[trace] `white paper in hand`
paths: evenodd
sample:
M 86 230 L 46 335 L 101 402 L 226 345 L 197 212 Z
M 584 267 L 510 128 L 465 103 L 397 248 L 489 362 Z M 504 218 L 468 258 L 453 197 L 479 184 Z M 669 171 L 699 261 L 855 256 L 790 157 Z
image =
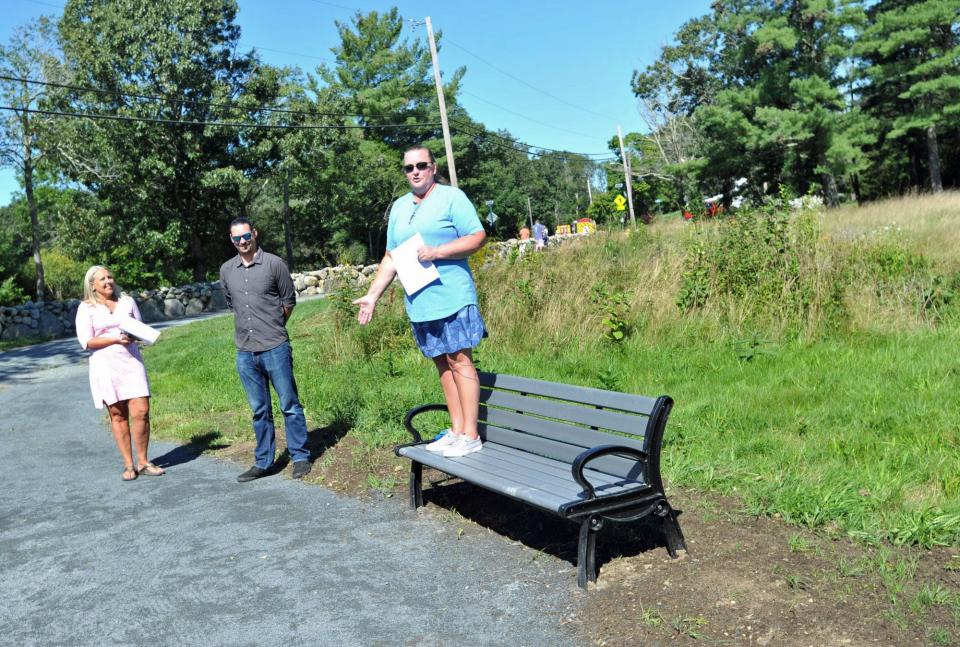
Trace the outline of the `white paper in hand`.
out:
M 152 345 L 160 335 L 160 331 L 131 317 L 123 317 L 120 322 L 119 326 L 122 331 L 148 345 Z
M 418 258 L 418 250 L 425 245 L 421 234 L 417 233 L 390 252 L 399 278 L 406 293 L 412 295 L 427 285 L 439 278 L 439 272 L 433 262 L 422 263 Z

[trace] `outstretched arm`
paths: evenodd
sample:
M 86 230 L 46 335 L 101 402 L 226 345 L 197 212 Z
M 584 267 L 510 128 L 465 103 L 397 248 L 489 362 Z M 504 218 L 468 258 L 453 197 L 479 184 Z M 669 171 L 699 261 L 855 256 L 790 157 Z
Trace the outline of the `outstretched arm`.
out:
M 380 297 L 396 276 L 396 268 L 392 258 L 388 252 L 384 256 L 379 265 L 378 270 L 370 286 L 366 295 L 354 301 L 353 304 L 359 306 L 358 320 L 361 325 L 368 323 L 371 319 L 377 302 Z

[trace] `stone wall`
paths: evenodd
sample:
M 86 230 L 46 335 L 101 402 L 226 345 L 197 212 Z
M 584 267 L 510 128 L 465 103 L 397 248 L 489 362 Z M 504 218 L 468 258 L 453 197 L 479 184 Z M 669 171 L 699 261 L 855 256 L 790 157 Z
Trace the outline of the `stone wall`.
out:
M 342 289 L 359 289 L 368 285 L 377 271 L 378 265 L 374 264 L 365 266 L 339 266 L 301 273 L 293 273 L 292 276 L 298 297 L 321 295 L 329 294 Z
M 150 290 L 123 292 L 134 298 L 138 304 L 143 320 L 147 323 L 176 319 L 205 312 L 227 309 L 222 288 L 218 282 L 200 283 Z M 75 334 L 75 317 L 80 301 L 71 300 L 60 302 L 29 302 L 21 306 L 0 308 L 0 340 L 24 338 L 56 338 Z M 362 289 L 371 282 L 378 266 L 374 265 L 338 266 L 291 274 L 298 297 L 322 296 L 344 289 Z M 510 240 L 488 244 L 491 260 L 507 257 L 517 249 L 519 254 L 533 253 L 534 240 Z M 585 233 L 549 237 L 547 251 L 584 237 Z
M 499 259 L 508 257 L 514 250 L 518 250 L 519 255 L 534 251 L 535 242 L 532 238 L 526 240 L 512 239 L 487 244 L 489 259 Z M 589 234 L 563 234 L 549 237 L 545 246 L 545 251 L 549 251 L 568 244 L 585 238 Z
M 226 301 L 219 281 L 211 283 L 199 283 L 173 287 L 165 287 L 155 290 L 123 291 L 137 302 L 144 322 L 148 323 L 176 319 L 201 313 L 226 309 Z M 21 306 L 0 308 L 0 340 L 9 340 L 21 338 L 56 338 L 75 334 L 75 318 L 80 301 L 75 299 L 61 302 L 29 302 Z M 345 287 L 354 288 L 362 287 L 369 283 L 376 270 L 377 265 L 365 266 L 341 266 L 303 273 L 291 274 L 299 297 L 325 294 Z

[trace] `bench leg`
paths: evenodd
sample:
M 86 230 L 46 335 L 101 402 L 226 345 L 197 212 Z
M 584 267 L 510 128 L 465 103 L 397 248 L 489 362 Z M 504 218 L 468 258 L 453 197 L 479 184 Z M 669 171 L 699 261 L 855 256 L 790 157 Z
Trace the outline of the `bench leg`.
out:
M 602 519 L 597 517 L 589 517 L 582 522 L 580 527 L 578 549 L 578 586 L 583 589 L 587 589 L 587 582 L 596 582 L 597 575 L 595 549 L 597 532 L 602 528 Z
M 678 550 L 687 550 L 684 539 L 677 517 L 678 512 L 671 509 L 667 514 L 662 517 L 662 526 L 666 540 L 668 553 L 670 557 L 676 559 Z
M 423 506 L 422 477 L 422 464 L 412 460 L 411 465 L 411 470 L 409 484 L 409 489 L 410 505 L 413 510 Z

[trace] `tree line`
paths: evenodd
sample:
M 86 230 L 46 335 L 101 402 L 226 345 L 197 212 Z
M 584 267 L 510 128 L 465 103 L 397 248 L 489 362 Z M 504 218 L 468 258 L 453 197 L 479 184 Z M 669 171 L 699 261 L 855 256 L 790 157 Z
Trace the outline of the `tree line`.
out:
M 251 217 L 260 229 L 266 246 L 300 268 L 343 262 L 358 263 L 377 258 L 383 253 L 386 218 L 392 200 L 408 190 L 400 168 L 403 149 L 422 142 L 436 152 L 441 170 L 446 162 L 430 53 L 426 41 L 404 34 L 404 20 L 397 11 L 358 13 L 337 25 L 340 41 L 332 50 L 336 61 L 311 71 L 265 64 L 255 50 L 242 51 L 235 0 L 177 0 L 148 4 L 133 0 L 68 0 L 61 17 L 40 19 L 22 27 L 0 52 L 0 104 L 11 109 L 0 113 L 0 155 L 19 172 L 24 193 L 0 213 L 0 304 L 28 296 L 39 299 L 75 295 L 82 266 L 95 262 L 111 265 L 126 285 L 142 287 L 209 279 L 232 252 L 224 232 L 231 217 Z M 532 213 L 548 223 L 567 222 L 588 205 L 586 182 L 600 170 L 588 156 L 529 147 L 472 119 L 457 100 L 464 68 L 443 78 L 460 185 L 485 217 L 489 200 L 498 217 L 493 232 L 512 237 Z
M 634 166 L 637 175 L 670 184 L 682 203 L 697 195 L 721 195 L 728 206 L 736 194 L 735 182 L 743 177 L 743 191 L 755 200 L 772 193 L 820 194 L 830 206 L 845 198 L 860 201 L 923 190 L 937 192 L 960 182 L 960 0 L 717 0 L 709 14 L 686 22 L 653 64 L 634 73 L 632 87 L 651 132 L 633 136 L 633 145 L 643 156 Z
M 394 198 L 407 189 L 399 169 L 403 149 L 422 141 L 446 164 L 429 49 L 423 39 L 406 34 L 399 11 L 357 13 L 337 26 L 340 42 L 331 48 L 335 61 L 310 71 L 264 63 L 255 49 L 241 49 L 236 0 L 172 0 L 158 4 L 124 0 L 68 0 L 62 15 L 25 24 L 0 52 L 0 157 L 18 170 L 24 192 L 0 212 L 0 303 L 76 295 L 78 274 L 91 262 L 110 264 L 127 285 L 141 287 L 208 279 L 232 251 L 223 232 L 231 217 L 246 216 L 258 223 L 265 245 L 299 268 L 376 259 L 382 254 L 387 211 Z M 636 71 L 629 82 L 647 129 L 624 136 L 638 215 L 703 207 L 704 196 L 717 196 L 728 209 L 740 198 L 757 203 L 774 196 L 820 193 L 828 203 L 957 186 L 960 172 L 959 0 L 717 0 L 707 15 L 686 22 L 652 65 Z M 459 183 L 484 217 L 491 210 L 499 216 L 493 235 L 512 236 L 533 215 L 552 227 L 586 214 L 606 223 L 622 222 L 613 200 L 625 182 L 618 138 L 611 132 L 609 159 L 532 147 L 474 120 L 457 101 L 465 68 L 444 76 Z

